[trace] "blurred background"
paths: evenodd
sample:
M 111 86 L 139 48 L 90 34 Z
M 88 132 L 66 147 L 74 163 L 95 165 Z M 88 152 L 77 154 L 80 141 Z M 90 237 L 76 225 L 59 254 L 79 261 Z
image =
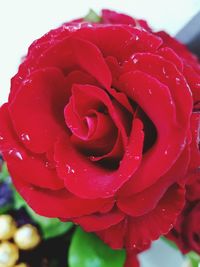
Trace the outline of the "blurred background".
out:
M 0 0 L 0 35 L 1 39 L 0 44 L 0 105 L 6 101 L 9 92 L 10 84 L 10 79 L 16 72 L 21 59 L 26 53 L 29 45 L 36 39 L 51 29 L 56 27 L 69 20 L 85 16 L 91 8 L 99 14 L 102 8 L 113 9 L 117 11 L 126 13 L 137 18 L 142 18 L 147 20 L 151 27 L 156 30 L 165 30 L 174 36 L 184 27 L 192 17 L 200 11 L 200 0 L 114 0 L 75 0 L 71 1 L 65 0 L 16 0 Z M 154 244 L 151 250 L 141 255 L 142 267 L 161 267 L 176 267 L 181 266 L 183 261 L 182 256 L 163 242 L 159 241 Z M 163 261 L 164 256 L 169 255 L 167 262 Z

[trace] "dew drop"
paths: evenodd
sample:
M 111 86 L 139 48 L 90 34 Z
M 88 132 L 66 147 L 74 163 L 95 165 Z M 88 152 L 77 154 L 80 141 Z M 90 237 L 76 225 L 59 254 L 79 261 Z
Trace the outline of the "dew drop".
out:
M 176 79 L 175 79 L 177 84 L 180 84 L 180 80 L 181 82 L 180 78 L 176 77 Z
M 151 96 L 152 94 L 152 90 L 150 88 L 148 91 Z
M 12 149 L 10 150 L 9 150 L 8 154 L 15 157 L 20 160 L 22 161 L 23 159 L 23 157 L 21 153 L 20 152 L 13 149 Z
M 93 161 L 95 160 L 95 156 L 90 156 L 90 160 Z
M 166 209 L 164 208 L 163 207 L 162 212 L 166 212 Z
M 135 160 L 139 160 L 140 158 L 140 156 L 135 156 L 135 158 L 134 156 Z
M 24 142 L 29 142 L 30 140 L 30 136 L 28 134 L 24 133 L 22 134 L 21 135 L 21 140 Z
M 136 35 L 135 38 L 136 42 L 137 41 L 140 39 L 139 36 Z
M 164 66 L 162 69 L 163 73 L 166 78 L 170 78 L 169 77 L 165 68 Z
M 168 153 L 168 151 L 166 149 L 164 153 L 166 156 Z
M 55 167 L 55 163 L 47 161 L 45 163 L 45 167 L 49 169 L 54 169 Z
M 67 173 L 70 174 L 71 173 L 75 173 L 75 171 L 70 165 L 66 164 Z
M 0 137 L 0 141 L 4 140 L 4 138 L 1 134 Z
M 25 79 L 23 82 L 24 85 L 32 83 L 32 80 L 30 79 Z M 29 74 L 30 74 L 30 73 L 29 72 Z
M 133 56 L 132 58 L 132 62 L 135 64 L 139 63 L 138 62 L 138 59 Z

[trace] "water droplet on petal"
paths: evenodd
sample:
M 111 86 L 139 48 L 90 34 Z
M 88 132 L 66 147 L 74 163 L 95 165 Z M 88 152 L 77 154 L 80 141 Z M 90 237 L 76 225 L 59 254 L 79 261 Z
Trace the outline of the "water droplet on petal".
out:
M 70 174 L 71 173 L 75 173 L 75 171 L 70 165 L 66 164 L 67 173 Z
M 200 83 L 196 83 L 196 86 L 199 87 L 200 87 Z
M 135 160 L 139 160 L 140 158 L 140 156 L 135 156 L 135 158 L 134 156 Z
M 166 156 L 168 153 L 168 151 L 166 149 L 164 153 Z
M 22 154 L 18 151 L 14 149 L 10 149 L 12 150 L 9 150 L 8 154 L 22 161 L 23 159 L 23 158 Z
M 135 59 L 135 55 L 133 55 L 132 58 L 132 62 L 135 64 L 137 64 L 139 60 L 136 58 Z
M 150 88 L 148 91 L 151 96 L 152 94 L 152 90 Z
M 45 167 L 49 169 L 55 169 L 55 163 L 53 162 L 46 161 L 45 163 Z
M 24 85 L 32 83 L 32 80 L 30 79 L 25 79 L 23 82 Z M 30 74 L 30 73 L 29 72 L 29 74 Z
M 22 134 L 21 135 L 21 140 L 24 142 L 29 142 L 30 140 L 30 136 L 28 134 L 24 133 Z
M 164 66 L 162 69 L 164 75 L 168 80 L 169 76 L 170 75 L 168 75 L 166 70 Z
M 180 84 L 181 81 L 180 78 L 176 77 L 176 79 L 175 79 L 177 84 Z
M 4 138 L 1 134 L 0 137 L 0 141 L 4 140 Z

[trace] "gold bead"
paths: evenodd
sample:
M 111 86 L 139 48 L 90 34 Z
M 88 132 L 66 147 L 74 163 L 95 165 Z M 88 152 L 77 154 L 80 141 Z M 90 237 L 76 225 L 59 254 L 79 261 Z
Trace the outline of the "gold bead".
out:
M 34 248 L 40 243 L 41 239 L 39 234 L 37 228 L 30 224 L 26 224 L 18 229 L 17 230 L 15 233 L 14 238 L 14 240 L 19 249 L 24 250 L 30 250 Z
M 16 224 L 13 218 L 9 215 L 0 215 L 0 240 L 2 240 L 2 241 L 11 239 L 13 237 L 15 232 L 17 228 Z
M 16 245 L 10 242 L 6 241 L 5 241 L 0 244 L 0 267 L 10 267 L 14 266 L 17 261 L 19 258 L 19 251 Z
M 14 266 L 15 267 L 27 267 L 29 266 L 25 263 L 20 263 Z

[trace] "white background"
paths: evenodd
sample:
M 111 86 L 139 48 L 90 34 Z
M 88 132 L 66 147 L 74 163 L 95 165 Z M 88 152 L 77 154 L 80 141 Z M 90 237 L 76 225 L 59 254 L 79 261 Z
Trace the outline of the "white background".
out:
M 10 79 L 16 72 L 22 56 L 25 55 L 28 47 L 34 40 L 42 35 L 49 30 L 58 26 L 64 22 L 79 17 L 85 16 L 90 8 L 98 12 L 103 8 L 108 8 L 127 13 L 138 18 L 145 18 L 153 28 L 157 30 L 163 29 L 174 35 L 200 10 L 200 0 L 123 0 L 70 0 L 72 1 L 64 0 L 0 0 L 0 89 L 0 104 L 6 101 L 8 95 L 10 84 Z M 162 243 L 156 243 L 151 251 L 146 253 L 142 257 L 142 267 L 177 267 L 181 266 L 182 258 L 179 253 L 175 253 L 173 249 Z

